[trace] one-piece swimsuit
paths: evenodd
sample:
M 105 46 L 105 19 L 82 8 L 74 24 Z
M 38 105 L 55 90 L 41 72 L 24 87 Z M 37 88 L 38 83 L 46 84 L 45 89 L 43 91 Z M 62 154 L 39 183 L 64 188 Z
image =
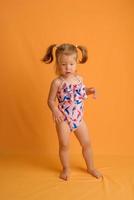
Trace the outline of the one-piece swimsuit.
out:
M 67 82 L 61 75 L 60 79 L 62 79 L 62 82 L 59 87 L 57 93 L 58 104 L 58 108 L 62 113 L 64 117 L 64 121 L 68 121 L 67 122 L 69 126 L 71 132 L 72 131 L 76 130 L 79 126 L 83 116 L 84 110 L 84 100 L 88 98 L 86 93 L 85 86 L 81 80 L 80 80 L 77 75 L 76 77 L 79 82 L 74 84 Z

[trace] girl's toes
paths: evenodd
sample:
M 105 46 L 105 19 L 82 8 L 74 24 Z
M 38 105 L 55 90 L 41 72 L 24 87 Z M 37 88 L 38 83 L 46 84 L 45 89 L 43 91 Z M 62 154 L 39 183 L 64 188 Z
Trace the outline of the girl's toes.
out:
M 64 180 L 68 180 L 69 176 L 69 172 L 67 170 L 63 170 L 60 174 L 59 178 L 63 179 Z
M 100 173 L 100 172 L 95 169 L 91 170 L 87 170 L 89 173 L 97 178 L 100 178 L 104 176 Z

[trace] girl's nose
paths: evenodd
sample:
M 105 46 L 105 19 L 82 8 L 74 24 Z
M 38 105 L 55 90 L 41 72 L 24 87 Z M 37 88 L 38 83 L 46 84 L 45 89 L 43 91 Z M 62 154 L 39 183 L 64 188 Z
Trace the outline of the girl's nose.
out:
M 70 68 L 66 67 L 66 71 L 69 71 L 69 69 Z
M 67 70 L 71 68 L 69 65 L 66 65 L 66 68 Z

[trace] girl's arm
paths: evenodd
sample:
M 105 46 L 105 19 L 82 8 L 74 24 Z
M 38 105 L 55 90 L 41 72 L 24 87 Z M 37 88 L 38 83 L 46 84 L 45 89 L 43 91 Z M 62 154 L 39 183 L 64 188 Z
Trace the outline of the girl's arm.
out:
M 47 103 L 51 111 L 53 112 L 58 109 L 56 105 L 55 104 L 56 100 L 56 96 L 57 90 L 59 85 L 57 79 L 54 79 L 51 83 L 49 92 L 48 96 Z
M 93 94 L 94 96 L 92 97 L 96 98 L 96 89 L 93 87 L 87 88 L 89 87 L 85 87 L 86 94 L 89 95 Z M 83 84 L 83 78 L 84 77 L 80 76 L 79 77 Z
M 51 84 L 48 97 L 47 103 L 49 107 L 52 112 L 52 116 L 54 121 L 59 123 L 63 121 L 64 120 L 64 116 L 63 115 L 56 105 L 55 104 L 57 91 L 60 83 L 57 79 L 54 79 Z

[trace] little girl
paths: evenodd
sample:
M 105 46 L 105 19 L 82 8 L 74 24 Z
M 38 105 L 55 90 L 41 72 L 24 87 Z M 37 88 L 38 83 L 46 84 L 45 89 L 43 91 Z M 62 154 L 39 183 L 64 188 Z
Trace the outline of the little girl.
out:
M 77 74 L 77 69 L 76 71 L 78 58 L 78 49 L 82 52 L 82 59 L 78 63 L 85 63 L 88 58 L 87 54 L 87 50 L 84 46 L 78 46 L 71 44 L 67 43 L 59 45 L 54 44 L 49 46 L 44 57 L 42 61 L 48 64 L 53 61 L 53 49 L 56 49 L 55 53 L 56 61 L 55 65 L 56 67 L 56 71 L 57 77 L 51 82 L 50 89 L 47 102 L 49 107 L 52 112 L 52 116 L 55 123 L 56 131 L 58 136 L 59 144 L 59 154 L 61 163 L 63 168 L 58 177 L 64 180 L 68 180 L 70 173 L 69 157 L 68 153 L 69 149 L 69 137 L 71 132 L 73 131 L 80 144 L 82 148 L 82 153 L 86 163 L 87 168 L 87 172 L 97 178 L 103 177 L 103 175 L 94 167 L 93 160 L 91 144 L 89 137 L 88 127 L 83 118 L 84 106 L 84 100 L 87 99 L 87 95 L 93 94 L 93 98 L 96 98 L 96 89 L 92 87 L 87 89 L 83 83 L 83 78 Z M 57 97 L 58 102 L 58 106 L 54 105 Z

